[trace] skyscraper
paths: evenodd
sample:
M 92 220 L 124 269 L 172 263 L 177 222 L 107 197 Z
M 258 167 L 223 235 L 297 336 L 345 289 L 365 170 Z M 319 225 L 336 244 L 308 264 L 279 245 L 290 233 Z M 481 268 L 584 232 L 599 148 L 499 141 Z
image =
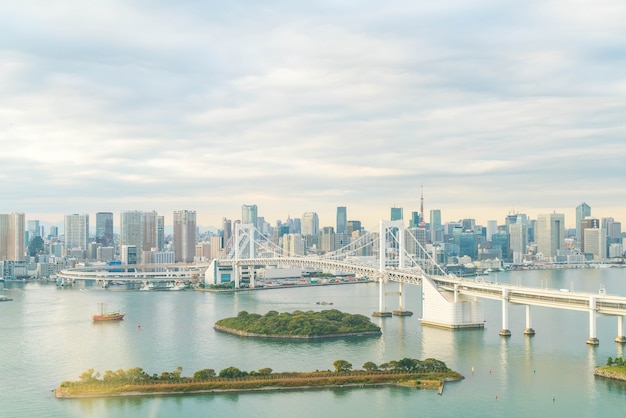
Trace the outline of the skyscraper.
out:
M 431 209 L 430 212 L 430 239 L 431 243 L 439 242 L 443 242 L 442 226 L 441 221 L 441 209 Z
M 191 263 L 194 259 L 196 246 L 196 211 L 181 210 L 183 211 L 174 211 L 173 239 L 175 258 L 175 262 Z
M 71 214 L 65 216 L 64 235 L 65 233 L 65 249 L 68 254 L 73 250 L 80 250 L 84 252 L 87 250 L 87 246 L 89 233 L 89 214 Z
M 139 259 L 139 252 L 143 247 L 144 238 L 143 237 L 144 230 L 143 223 L 144 219 L 143 212 L 139 211 L 123 211 L 120 215 L 120 246 L 135 246 L 136 255 Z
M 24 213 L 11 213 L 9 214 L 0 214 L 0 260 L 13 260 L 15 261 L 24 260 L 25 256 L 24 246 L 25 238 L 25 217 Z
M 589 205 L 584 202 L 576 207 L 576 237 L 577 243 L 581 243 L 583 239 L 583 234 L 581 226 L 581 222 L 587 217 L 591 216 L 591 209 Z
M 109 212 L 96 212 L 96 242 L 101 244 L 106 247 L 110 246 L 113 242 L 113 213 Z
M 390 219 L 391 221 L 398 220 L 403 220 L 403 208 L 392 207 L 391 210 L 390 217 L 392 218 Z
M 339 233 L 345 233 L 346 231 L 347 219 L 347 210 L 345 206 L 339 206 L 338 208 L 337 206 L 336 223 L 336 232 Z
M 544 257 L 548 258 L 552 258 L 557 255 L 557 251 L 563 248 L 565 235 L 565 223 L 563 214 L 552 213 L 550 214 L 540 214 L 538 216 L 535 228 L 535 235 L 537 246 L 537 251 L 543 254 Z
M 301 231 L 302 235 L 318 235 L 319 231 L 319 220 L 318 216 L 316 212 L 307 212 L 302 215 L 301 221 Z
M 247 205 L 243 204 L 242 207 L 242 213 L 241 224 L 251 224 L 258 227 L 257 223 L 258 213 L 257 205 Z

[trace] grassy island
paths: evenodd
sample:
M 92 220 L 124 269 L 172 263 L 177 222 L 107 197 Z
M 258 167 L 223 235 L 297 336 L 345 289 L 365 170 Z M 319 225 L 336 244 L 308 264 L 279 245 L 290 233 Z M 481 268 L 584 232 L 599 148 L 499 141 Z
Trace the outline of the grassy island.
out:
M 621 356 L 614 359 L 609 357 L 605 366 L 596 367 L 594 371 L 594 375 L 612 379 L 626 381 L 626 361 L 623 360 Z
M 264 315 L 249 313 L 241 310 L 236 317 L 225 318 L 216 322 L 215 329 L 222 331 L 244 336 L 279 338 L 314 338 L 352 336 L 381 335 L 380 327 L 371 322 L 369 318 L 363 315 L 344 313 L 336 309 L 317 311 L 295 311 L 291 313 L 280 313 L 271 310 Z
M 172 372 L 150 375 L 138 367 L 126 370 L 106 371 L 102 376 L 90 369 L 79 376 L 79 381 L 64 381 L 55 391 L 55 397 L 62 398 L 143 396 L 231 392 L 236 391 L 283 390 L 296 390 L 331 387 L 401 386 L 436 389 L 446 381 L 461 380 L 463 376 L 447 368 L 444 362 L 434 359 L 420 360 L 405 358 L 398 361 L 392 361 L 378 365 L 372 362 L 366 362 L 361 370 L 352 370 L 352 365 L 344 360 L 337 360 L 333 363 L 334 371 L 295 372 L 274 372 L 269 368 L 248 372 L 242 371 L 235 367 L 229 367 L 216 374 L 213 369 L 204 369 L 196 371 L 192 377 L 183 377 L 181 366 Z

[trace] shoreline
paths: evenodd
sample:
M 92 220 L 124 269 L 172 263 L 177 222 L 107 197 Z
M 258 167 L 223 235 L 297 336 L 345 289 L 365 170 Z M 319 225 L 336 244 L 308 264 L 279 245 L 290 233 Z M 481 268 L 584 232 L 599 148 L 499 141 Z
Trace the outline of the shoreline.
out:
M 606 365 L 602 367 L 596 367 L 594 370 L 594 375 L 609 379 L 615 380 L 626 381 L 626 368 L 624 372 L 620 372 L 613 370 L 605 369 Z
M 190 395 L 215 394 L 242 393 L 280 391 L 301 391 L 318 390 L 339 389 L 343 388 L 350 389 L 370 388 L 393 387 L 398 387 L 412 389 L 439 390 L 444 382 L 454 382 L 463 380 L 464 376 L 450 377 L 442 379 L 426 380 L 415 380 L 414 384 L 398 382 L 358 383 L 333 384 L 295 386 L 267 386 L 252 388 L 214 389 L 183 390 L 146 392 L 135 391 L 108 393 L 69 394 L 60 387 L 54 388 L 54 396 L 58 399 L 76 399 L 146 397 L 181 396 Z M 190 384 L 180 384 L 180 386 L 187 386 Z
M 305 340 L 316 339 L 332 338 L 355 337 L 359 337 L 378 336 L 382 335 L 382 331 L 370 331 L 347 333 L 343 333 L 320 335 L 300 335 L 278 334 L 257 334 L 222 326 L 217 324 L 213 326 L 216 330 L 234 335 L 245 337 L 279 339 L 301 339 Z

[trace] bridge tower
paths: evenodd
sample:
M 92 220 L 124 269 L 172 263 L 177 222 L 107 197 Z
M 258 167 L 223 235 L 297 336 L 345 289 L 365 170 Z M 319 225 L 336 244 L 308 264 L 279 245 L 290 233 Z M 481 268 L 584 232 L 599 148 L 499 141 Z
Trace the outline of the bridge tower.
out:
M 236 289 L 240 288 L 241 274 L 242 269 L 238 262 L 245 255 L 247 249 L 247 258 L 256 258 L 255 237 L 256 227 L 252 224 L 236 224 L 235 229 L 235 237 L 234 246 L 233 273 Z M 250 287 L 255 288 L 255 281 L 254 266 L 249 266 L 250 283 Z
M 400 315 L 410 315 L 413 313 L 408 311 L 403 311 L 403 285 L 400 281 L 398 291 L 399 292 L 385 293 L 385 286 L 388 281 L 385 271 L 388 267 L 388 258 L 391 258 L 393 262 L 398 269 L 403 269 L 405 266 L 405 229 L 403 220 L 397 220 L 391 221 L 381 220 L 379 234 L 379 273 L 378 277 L 379 283 L 379 310 L 374 312 L 372 316 L 385 317 L 392 316 L 392 312 L 387 311 L 385 305 L 385 294 L 397 294 L 399 297 L 399 309 L 393 312 L 393 314 Z M 395 236 L 395 239 L 390 241 L 396 244 L 394 247 L 388 246 L 387 236 Z

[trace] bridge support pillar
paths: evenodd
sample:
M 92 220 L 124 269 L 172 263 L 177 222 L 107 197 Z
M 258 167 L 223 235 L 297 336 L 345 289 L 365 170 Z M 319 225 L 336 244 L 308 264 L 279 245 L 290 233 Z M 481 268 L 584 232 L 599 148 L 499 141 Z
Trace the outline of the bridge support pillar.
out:
M 524 335 L 528 335 L 530 336 L 535 335 L 535 331 L 531 326 L 531 322 L 530 305 L 526 305 L 526 326 L 524 330 Z
M 589 311 L 590 319 L 589 317 L 590 335 L 586 342 L 587 344 L 592 345 L 598 345 L 599 341 L 596 335 L 596 321 L 597 317 L 596 308 L 596 299 L 594 296 L 590 296 L 589 303 Z
M 509 303 L 508 298 L 508 289 L 503 287 L 502 292 L 502 328 L 499 332 L 500 337 L 501 336 L 507 337 L 511 336 L 511 332 L 508 327 L 508 307 Z
M 403 290 L 403 283 L 399 282 L 398 292 L 399 294 L 399 306 L 397 310 L 392 311 L 393 316 L 409 316 L 413 315 L 413 312 L 409 311 L 403 310 L 403 303 L 404 299 Z
M 379 317 L 388 317 L 392 316 L 392 312 L 387 312 L 385 306 L 385 293 L 384 289 L 385 285 L 384 281 L 384 277 L 381 276 L 379 279 L 379 310 L 372 313 L 372 316 Z
M 626 337 L 624 336 L 623 327 L 624 317 L 620 315 L 620 316 L 617 317 L 618 323 L 618 333 L 615 342 L 620 343 L 626 343 Z

